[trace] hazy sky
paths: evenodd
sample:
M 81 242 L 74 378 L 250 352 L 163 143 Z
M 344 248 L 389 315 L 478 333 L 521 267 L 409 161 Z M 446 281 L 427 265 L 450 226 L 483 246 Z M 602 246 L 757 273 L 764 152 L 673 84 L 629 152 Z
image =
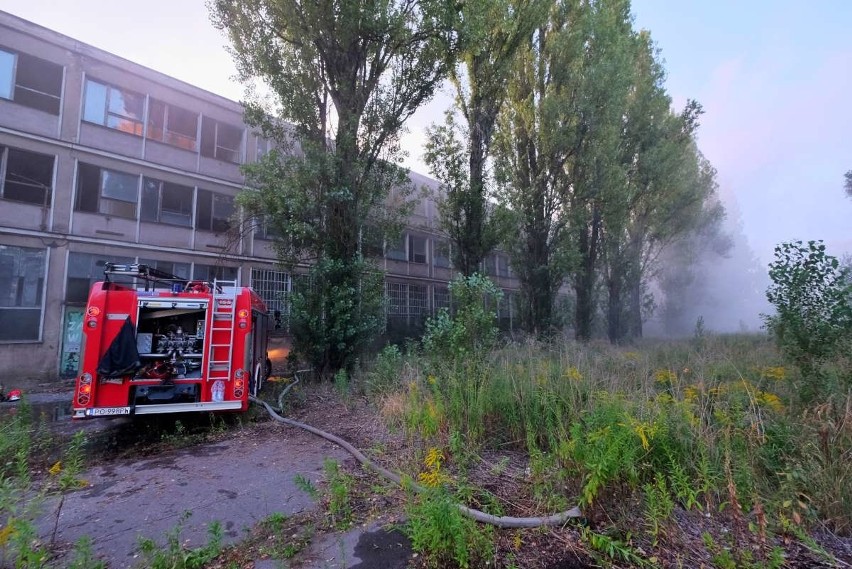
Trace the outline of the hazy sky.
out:
M 819 0 L 808 2 L 781 0 L 634 0 L 633 7 L 637 27 L 649 29 L 662 53 L 668 73 L 667 86 L 678 109 L 688 97 L 698 100 L 706 110 L 699 133 L 699 146 L 718 170 L 718 181 L 732 220 L 740 222 L 753 250 L 764 265 L 772 260 L 773 245 L 788 239 L 825 239 L 832 254 L 852 253 L 852 202 L 843 191 L 843 173 L 852 168 L 852 15 L 852 0 Z M 0 0 L 0 9 L 237 101 L 243 89 L 231 79 L 235 69 L 224 47 L 226 40 L 210 25 L 203 0 L 149 0 L 145 3 L 93 0 Z M 446 96 L 438 98 L 411 119 L 407 141 L 410 168 L 428 174 L 420 158 L 424 127 L 441 119 L 449 100 Z

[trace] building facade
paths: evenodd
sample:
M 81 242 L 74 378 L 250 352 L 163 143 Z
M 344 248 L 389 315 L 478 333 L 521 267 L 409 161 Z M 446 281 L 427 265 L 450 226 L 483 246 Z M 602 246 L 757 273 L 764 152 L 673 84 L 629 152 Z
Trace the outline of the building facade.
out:
M 242 122 L 242 105 L 0 11 L 0 377 L 42 380 L 75 376 L 79 362 L 82 314 L 91 284 L 102 279 L 104 262 L 143 262 L 181 277 L 197 279 L 230 278 L 258 290 L 285 329 L 291 276 L 276 265 L 272 239 L 261 230 L 231 243 L 228 230 L 235 210 L 234 197 L 245 186 L 240 165 L 257 160 L 270 145 Z M 431 199 L 420 200 L 400 241 L 385 244 L 379 254 L 386 273 L 388 327 L 415 326 L 436 309 L 448 304 L 447 282 L 452 276 L 448 242 L 437 233 L 437 207 Z M 517 288 L 505 255 L 494 254 L 483 267 L 507 290 Z M 511 326 L 512 312 L 509 295 L 500 308 L 504 326 Z M 412 172 L 414 184 L 435 188 L 435 182 Z

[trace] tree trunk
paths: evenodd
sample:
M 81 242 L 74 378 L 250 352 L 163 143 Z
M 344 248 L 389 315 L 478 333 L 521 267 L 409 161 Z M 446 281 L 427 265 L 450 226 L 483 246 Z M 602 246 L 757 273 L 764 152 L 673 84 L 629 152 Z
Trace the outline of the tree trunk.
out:
M 591 339 L 595 304 L 594 299 L 594 288 L 596 273 L 601 216 L 598 206 L 593 206 L 591 223 L 580 234 L 579 250 L 581 257 L 581 264 L 574 285 L 576 298 L 575 321 L 575 336 L 578 341 L 587 342 Z

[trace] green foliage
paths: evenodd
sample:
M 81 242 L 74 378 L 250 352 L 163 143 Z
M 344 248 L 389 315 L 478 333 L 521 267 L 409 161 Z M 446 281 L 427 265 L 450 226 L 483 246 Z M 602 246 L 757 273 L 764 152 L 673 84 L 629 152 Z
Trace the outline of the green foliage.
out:
M 317 499 L 319 495 L 318 491 L 314 485 L 309 479 L 302 475 L 300 473 L 294 477 L 294 483 L 298 489 L 304 492 L 309 495 L 313 499 Z
M 670 517 L 674 509 L 674 502 L 672 499 L 664 476 L 658 473 L 655 477 L 654 483 L 648 483 L 644 485 L 645 509 L 645 517 L 650 533 L 656 545 L 665 523 Z
M 192 512 L 186 511 L 181 516 L 175 527 L 168 532 L 166 546 L 162 548 L 151 538 L 139 537 L 139 549 L 145 560 L 145 567 L 151 569 L 200 569 L 218 557 L 222 550 L 222 528 L 220 522 L 216 521 L 210 524 L 208 531 L 208 541 L 204 546 L 188 550 L 181 541 L 181 532 L 184 524 Z
M 398 225 L 405 212 L 410 185 L 404 169 L 396 165 L 400 158 L 399 138 L 405 121 L 430 98 L 447 73 L 457 49 L 451 31 L 457 15 L 447 0 L 426 0 L 418 3 L 332 2 L 303 3 L 293 0 L 214 0 L 209 3 L 214 24 L 228 33 L 241 80 L 248 86 L 246 122 L 277 143 L 278 149 L 271 152 L 258 164 L 245 167 L 248 189 L 238 200 L 252 219 L 249 225 L 265 224 L 276 237 L 276 248 L 283 263 L 290 268 L 301 262 L 312 264 L 310 289 L 297 294 L 294 300 L 294 348 L 328 377 L 339 369 L 351 367 L 355 353 L 370 341 L 379 328 L 376 321 L 380 291 L 363 262 L 365 233 L 378 226 L 381 237 Z M 259 80 L 269 87 L 272 96 L 262 101 L 250 87 Z
M 604 555 L 607 560 L 615 562 L 625 562 L 638 567 L 643 567 L 648 565 L 642 558 L 638 556 L 628 544 L 623 541 L 604 534 L 592 531 L 587 528 L 582 528 L 580 534 L 583 541 L 589 544 L 593 551 Z
M 345 529 L 351 524 L 352 518 L 352 510 L 350 499 L 352 489 L 353 481 L 352 477 L 341 471 L 338 463 L 332 459 L 326 459 L 324 462 L 324 468 L 328 489 L 328 511 L 333 526 L 339 529 Z
M 72 559 L 67 569 L 106 569 L 106 564 L 102 561 L 97 560 L 94 556 L 92 549 L 92 539 L 87 536 L 83 536 L 75 542 Z
M 405 530 L 412 542 L 412 546 L 415 551 L 426 554 L 432 567 L 457 567 L 466 568 L 479 565 L 489 559 L 493 545 L 492 530 L 490 526 L 478 525 L 472 520 L 463 516 L 459 510 L 454 499 L 443 488 L 433 488 L 428 491 L 412 497 L 407 507 L 407 512 L 409 520 Z
M 378 353 L 374 362 L 366 377 L 366 390 L 367 394 L 372 396 L 381 395 L 391 391 L 400 386 L 404 363 L 404 357 L 402 352 L 398 346 L 392 344 L 388 344 Z
M 84 449 L 86 442 L 86 436 L 84 431 L 80 430 L 75 433 L 70 442 L 65 452 L 64 463 L 63 467 L 60 473 L 59 482 L 60 487 L 63 491 L 75 488 L 80 486 L 80 481 L 79 476 L 83 469 L 85 456 Z
M 480 362 L 493 346 L 497 336 L 496 317 L 496 308 L 502 296 L 502 291 L 487 277 L 476 273 L 469 276 L 457 276 L 449 285 L 454 311 L 452 317 L 447 309 L 442 309 L 435 317 L 428 320 L 423 340 L 425 350 L 429 354 L 455 362 L 467 361 Z
M 343 260 L 323 259 L 312 265 L 306 277 L 297 284 L 292 295 L 291 329 L 294 336 L 293 348 L 307 359 L 322 376 L 333 376 L 339 370 L 352 366 L 355 360 L 382 328 L 384 324 L 382 306 L 383 284 L 382 276 L 371 263 L 361 259 Z
M 806 246 L 801 241 L 783 243 L 775 248 L 776 259 L 769 267 L 769 274 L 773 283 L 767 292 L 767 299 L 776 307 L 776 315 L 763 316 L 767 327 L 773 335 L 780 348 L 801 370 L 804 375 L 810 376 L 818 371 L 816 367 L 852 337 L 852 285 L 837 259 L 827 254 L 823 241 L 809 241 Z M 805 395 L 814 395 L 812 387 Z

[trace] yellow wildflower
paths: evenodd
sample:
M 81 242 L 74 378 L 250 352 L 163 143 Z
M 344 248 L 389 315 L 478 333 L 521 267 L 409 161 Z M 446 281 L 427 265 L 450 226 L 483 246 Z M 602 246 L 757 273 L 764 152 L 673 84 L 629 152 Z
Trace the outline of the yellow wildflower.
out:
M 784 406 L 780 399 L 776 394 L 769 392 L 758 392 L 756 399 L 762 404 L 770 408 L 777 413 L 783 412 Z
M 429 375 L 427 378 L 427 382 L 431 385 L 435 385 L 437 380 L 435 376 L 433 375 Z
M 784 380 L 786 377 L 786 371 L 785 367 L 781 366 L 776 366 L 772 367 L 765 367 L 761 368 L 760 373 L 760 377 L 780 381 Z
M 58 461 L 52 465 L 49 469 L 49 471 L 48 471 L 50 475 L 54 476 L 58 475 L 61 471 L 62 469 L 61 465 L 61 461 Z
M 583 377 L 581 373 L 577 367 L 571 366 L 564 372 L 563 376 L 567 379 L 575 381 L 579 381 L 583 379 Z
M 698 398 L 699 393 L 698 389 L 694 386 L 688 386 L 684 388 L 684 401 L 691 403 L 695 402 Z
M 0 546 L 5 546 L 13 532 L 12 521 L 14 521 L 10 519 L 6 526 L 0 529 Z
M 676 384 L 678 380 L 677 375 L 672 371 L 668 369 L 657 369 L 654 374 L 654 378 L 657 383 L 664 384 Z

